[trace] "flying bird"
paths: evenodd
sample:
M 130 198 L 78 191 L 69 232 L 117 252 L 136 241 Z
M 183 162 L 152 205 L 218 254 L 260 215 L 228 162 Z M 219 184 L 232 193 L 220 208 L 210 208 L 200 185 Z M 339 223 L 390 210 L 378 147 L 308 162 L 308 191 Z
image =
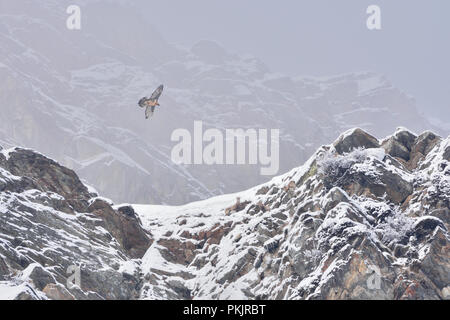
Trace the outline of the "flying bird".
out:
M 139 100 L 138 105 L 142 108 L 146 107 L 145 111 L 145 115 L 146 119 L 147 119 L 152 116 L 156 107 L 161 105 L 158 102 L 159 97 L 160 97 L 163 91 L 163 85 L 161 85 L 151 94 L 150 98 L 144 97 Z

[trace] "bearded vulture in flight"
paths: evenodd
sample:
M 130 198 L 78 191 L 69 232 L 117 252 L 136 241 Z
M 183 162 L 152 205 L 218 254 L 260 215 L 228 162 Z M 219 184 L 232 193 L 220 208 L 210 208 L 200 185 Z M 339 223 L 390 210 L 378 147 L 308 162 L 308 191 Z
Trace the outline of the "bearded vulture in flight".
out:
M 144 97 L 139 100 L 138 105 L 142 108 L 146 107 L 145 114 L 146 119 L 147 119 L 152 116 L 156 107 L 161 105 L 158 102 L 158 100 L 161 95 L 163 91 L 163 85 L 161 85 L 151 94 L 150 98 Z

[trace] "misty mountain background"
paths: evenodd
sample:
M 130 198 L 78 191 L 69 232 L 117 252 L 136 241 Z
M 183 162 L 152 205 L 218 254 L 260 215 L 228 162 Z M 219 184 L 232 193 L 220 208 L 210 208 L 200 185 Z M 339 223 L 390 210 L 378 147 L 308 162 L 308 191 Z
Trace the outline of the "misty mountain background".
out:
M 363 71 L 329 76 L 311 77 L 279 73 L 259 58 L 259 52 L 246 53 L 227 49 L 214 39 L 175 44 L 167 39 L 151 17 L 158 14 L 158 10 L 151 11 L 151 3 L 116 1 L 20 1 L 0 0 L 0 146 L 19 145 L 41 151 L 74 170 L 90 185 L 116 202 L 178 204 L 206 198 L 214 195 L 242 190 L 270 179 L 259 174 L 259 166 L 235 165 L 210 166 L 206 165 L 179 166 L 170 161 L 170 152 L 175 143 L 170 141 L 171 132 L 178 128 L 192 129 L 194 120 L 202 120 L 206 127 L 225 128 L 280 128 L 280 174 L 303 163 L 320 145 L 332 141 L 344 130 L 358 126 L 379 137 L 392 133 L 396 127 L 404 126 L 419 133 L 425 130 L 432 130 L 444 136 L 450 134 L 448 118 L 441 117 L 439 125 L 429 119 L 436 111 L 427 114 L 425 107 L 419 112 L 413 95 L 396 86 L 382 73 Z M 136 105 L 139 98 L 150 94 L 162 82 L 166 87 L 160 100 L 161 106 L 151 120 L 145 120 L 143 110 Z M 74 31 L 66 29 L 66 7 L 71 4 L 79 4 L 82 11 L 82 30 Z M 409 76 L 421 78 L 421 74 L 411 69 Z

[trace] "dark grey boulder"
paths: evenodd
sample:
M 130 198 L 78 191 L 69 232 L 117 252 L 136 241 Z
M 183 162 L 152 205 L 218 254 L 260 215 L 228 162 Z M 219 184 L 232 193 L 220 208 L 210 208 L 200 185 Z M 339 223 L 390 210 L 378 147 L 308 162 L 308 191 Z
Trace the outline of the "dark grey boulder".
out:
M 29 272 L 28 277 L 32 280 L 34 284 L 37 289 L 42 290 L 48 285 L 46 284 L 55 284 L 56 282 L 55 278 L 50 272 L 45 269 L 40 265 L 36 263 L 34 263 L 30 265 L 24 270 L 24 274 Z
M 352 131 L 347 133 L 340 136 L 337 141 L 335 141 L 333 145 L 337 152 L 341 154 L 347 153 L 355 149 L 360 148 L 376 148 L 380 147 L 379 141 L 374 137 L 368 133 L 359 128 L 357 128 Z
M 418 241 L 421 241 L 426 237 L 431 234 L 435 229 L 439 227 L 443 229 L 443 230 L 447 230 L 444 224 L 439 218 L 432 216 L 423 216 L 425 217 L 421 217 L 419 221 L 414 225 L 413 229 L 410 233 L 409 235 L 411 236 L 415 236 Z
M 445 160 L 450 161 L 450 145 L 448 146 L 447 146 L 444 152 L 443 157 Z
M 349 199 L 345 191 L 338 187 L 334 187 L 328 192 L 323 201 L 324 205 L 323 204 L 323 209 L 325 213 L 334 208 L 338 203 L 343 202 L 349 202 Z
M 402 144 L 405 147 L 410 151 L 416 140 L 417 136 L 411 132 L 406 129 L 400 128 L 402 129 L 397 129 L 393 136 L 395 140 Z
M 396 137 L 390 137 L 390 138 L 383 142 L 382 144 L 382 148 L 385 149 L 386 153 L 392 156 L 393 157 L 400 158 L 406 161 L 409 161 L 410 157 L 410 150 L 403 144 L 399 141 L 394 138 Z

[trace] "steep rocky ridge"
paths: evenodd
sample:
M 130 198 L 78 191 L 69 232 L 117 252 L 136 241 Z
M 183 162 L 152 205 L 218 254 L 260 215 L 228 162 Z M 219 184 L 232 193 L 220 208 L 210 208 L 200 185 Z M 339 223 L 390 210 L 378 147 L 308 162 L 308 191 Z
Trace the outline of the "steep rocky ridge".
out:
M 41 298 L 78 299 L 130 299 L 138 297 L 140 280 L 133 274 L 129 275 L 119 271 L 125 266 L 139 265 L 135 259 L 141 258 L 152 241 L 149 235 L 142 227 L 139 219 L 130 208 L 124 207 L 114 211 L 108 200 L 99 197 L 85 186 L 74 172 L 60 165 L 56 162 L 31 150 L 14 148 L 0 151 L 0 298 L 37 299 Z M 82 280 L 80 285 L 69 289 L 66 285 L 70 273 L 69 266 L 79 266 Z
M 0 149 L 0 298 L 15 299 L 282 299 L 450 299 L 450 210 L 450 137 L 444 138 L 428 131 L 418 135 L 403 128 L 381 140 L 358 128 L 342 133 L 334 143 L 320 147 L 305 164 L 267 182 L 243 192 L 215 197 L 181 206 L 113 204 L 82 183 L 74 172 L 36 152 L 21 148 Z M 73 265 L 81 266 L 81 286 L 67 287 L 68 269 Z
M 449 299 L 450 287 L 449 201 L 450 197 L 450 138 L 443 139 L 428 131 L 418 136 L 400 127 L 394 134 L 380 141 L 361 129 L 352 129 L 343 134 L 331 145 L 323 146 L 302 166 L 265 184 L 241 193 L 218 197 L 180 207 L 146 206 L 134 205 L 148 230 L 152 230 L 155 240 L 143 259 L 142 269 L 147 278 L 141 294 L 143 298 L 203 298 L 224 299 L 233 298 L 256 299 Z M 226 208 L 233 204 L 238 196 L 241 204 L 226 216 Z

